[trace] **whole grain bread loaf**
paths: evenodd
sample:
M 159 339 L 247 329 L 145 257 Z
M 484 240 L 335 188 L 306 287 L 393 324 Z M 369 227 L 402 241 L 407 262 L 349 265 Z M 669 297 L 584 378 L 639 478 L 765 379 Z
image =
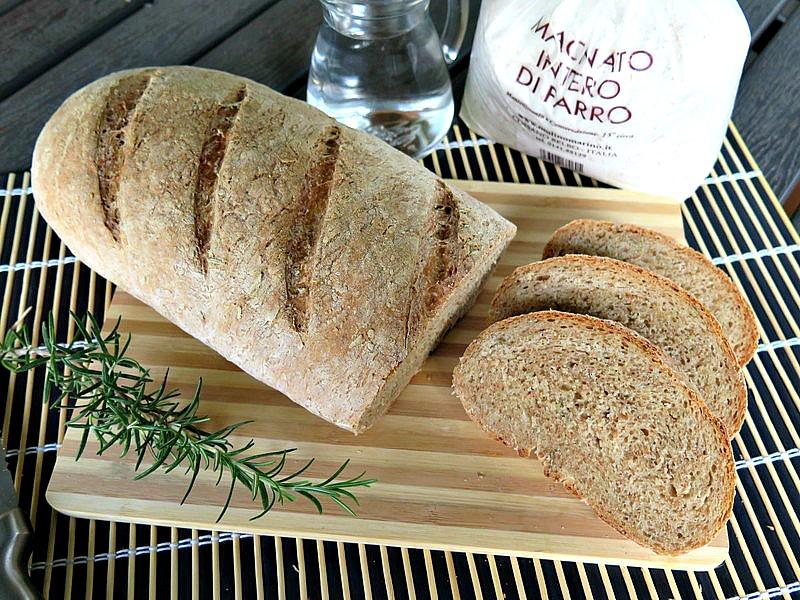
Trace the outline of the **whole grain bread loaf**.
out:
M 646 338 L 664 351 L 670 363 L 698 393 L 714 414 L 721 419 L 731 438 L 739 431 L 745 417 L 747 391 L 734 354 L 716 319 L 690 294 L 670 280 L 635 265 L 604 257 L 580 255 L 566 255 L 519 267 L 503 280 L 492 301 L 490 316 L 493 322 L 524 313 L 553 309 L 566 312 L 585 314 L 618 322 Z
M 438 179 L 409 158 L 367 134 L 351 130 L 304 103 L 283 96 L 253 81 L 221 72 L 188 67 L 158 67 L 117 72 L 88 85 L 66 100 L 41 131 L 33 157 L 33 187 L 38 209 L 75 254 L 90 267 L 134 295 L 247 372 L 333 424 L 357 432 L 367 429 L 389 406 L 443 334 L 472 303 L 484 279 L 515 232 L 515 227 L 488 207 Z
M 635 264 L 672 280 L 698 299 L 718 320 L 733 349 L 740 367 L 746 365 L 753 356 L 757 347 L 759 336 L 755 316 L 747 301 L 730 279 L 707 258 L 698 252 L 680 244 L 670 237 L 640 226 L 584 219 L 571 222 L 557 230 L 546 245 L 543 254 L 544 259 L 567 254 L 586 254 L 604 256 Z
M 534 454 L 541 460 L 546 474 L 559 481 L 589 504 L 601 518 L 625 535 L 661 554 L 679 554 L 708 543 L 729 519 L 734 498 L 735 472 L 731 448 L 722 424 L 668 363 L 658 348 L 622 325 L 588 316 L 547 311 L 515 316 L 492 325 L 470 344 L 454 373 L 454 390 L 471 418 L 492 436 L 518 451 L 523 456 Z

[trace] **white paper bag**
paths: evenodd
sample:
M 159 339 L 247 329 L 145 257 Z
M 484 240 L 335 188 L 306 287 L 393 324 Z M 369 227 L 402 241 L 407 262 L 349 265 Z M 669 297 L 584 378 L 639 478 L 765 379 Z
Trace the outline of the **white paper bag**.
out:
M 727 127 L 751 36 L 737 0 L 492 0 L 483 0 L 461 113 L 468 126 L 485 137 L 616 186 L 684 199 L 690 195 L 712 169 Z

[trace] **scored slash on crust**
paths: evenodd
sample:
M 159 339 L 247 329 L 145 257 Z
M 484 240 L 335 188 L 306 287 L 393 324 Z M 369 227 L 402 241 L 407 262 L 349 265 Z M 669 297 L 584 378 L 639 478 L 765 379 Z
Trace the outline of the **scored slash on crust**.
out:
M 412 343 L 420 322 L 437 308 L 443 299 L 456 283 L 459 275 L 458 268 L 460 257 L 460 245 L 459 236 L 460 214 L 458 205 L 451 191 L 442 180 L 437 180 L 431 215 L 431 225 L 427 255 L 423 260 L 419 273 L 409 291 L 409 297 L 404 326 L 406 348 Z
M 341 129 L 336 125 L 325 128 L 315 147 L 316 161 L 307 172 L 294 209 L 290 212 L 291 220 L 285 266 L 286 308 L 289 320 L 294 330 L 299 333 L 306 331 L 308 323 L 309 291 L 313 277 L 314 263 L 317 245 L 322 234 L 322 229 L 330 195 L 334 184 L 334 177 L 341 147 Z
M 248 94 L 245 84 L 232 91 L 228 96 L 214 111 L 210 120 L 200 155 L 193 195 L 194 229 L 197 261 L 200 269 L 204 274 L 208 274 L 208 258 L 212 233 L 216 219 L 216 210 L 217 186 L 219 171 L 227 150 L 229 133 L 235 122 L 241 106 Z
M 117 196 L 119 188 L 119 178 L 126 158 L 125 147 L 128 140 L 128 128 L 141 98 L 151 83 L 153 73 L 146 71 L 125 77 L 115 84 L 109 92 L 97 126 L 97 143 L 95 153 L 95 162 L 98 180 L 100 202 L 104 218 L 104 225 L 116 242 L 120 241 L 120 217 L 117 205 Z

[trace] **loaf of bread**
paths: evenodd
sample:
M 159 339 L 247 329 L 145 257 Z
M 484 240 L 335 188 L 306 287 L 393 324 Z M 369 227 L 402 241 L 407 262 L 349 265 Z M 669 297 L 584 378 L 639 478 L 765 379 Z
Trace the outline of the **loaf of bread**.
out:
M 724 525 L 731 513 L 735 486 L 734 458 L 723 425 L 667 362 L 659 349 L 643 338 L 617 323 L 582 315 L 545 311 L 512 317 L 492 325 L 470 344 L 454 373 L 454 390 L 471 418 L 490 434 L 524 455 L 534 454 L 542 461 L 545 473 L 585 500 L 602 519 L 633 540 L 663 554 L 679 554 L 708 543 Z
M 446 330 L 471 305 L 483 281 L 514 234 L 515 227 L 486 206 L 435 177 L 411 159 L 369 135 L 344 127 L 315 109 L 239 76 L 189 67 L 134 69 L 109 75 L 81 89 L 65 101 L 40 133 L 33 157 L 33 187 L 38 209 L 71 250 L 92 269 L 127 290 L 251 375 L 277 389 L 318 416 L 356 433 L 368 428 L 390 405 Z
M 728 277 L 707 258 L 695 250 L 679 244 L 673 239 L 660 233 L 634 225 L 582 219 L 573 221 L 557 230 L 544 248 L 543 258 L 572 254 L 589 254 L 609 257 L 635 264 L 672 280 L 698 299 L 718 320 L 735 353 L 739 365 L 743 367 L 753 356 L 756 350 L 759 336 L 755 316 L 747 301 Z
M 604 257 L 580 255 L 569 255 L 549 259 L 518 268 L 503 280 L 493 299 L 490 314 L 492 320 L 497 321 L 516 315 L 549 309 L 589 315 L 618 322 L 646 338 L 664 351 L 670 363 L 698 393 L 714 414 L 720 418 L 732 438 L 739 430 L 745 417 L 747 391 L 734 354 L 716 319 L 691 295 L 671 281 L 635 265 Z

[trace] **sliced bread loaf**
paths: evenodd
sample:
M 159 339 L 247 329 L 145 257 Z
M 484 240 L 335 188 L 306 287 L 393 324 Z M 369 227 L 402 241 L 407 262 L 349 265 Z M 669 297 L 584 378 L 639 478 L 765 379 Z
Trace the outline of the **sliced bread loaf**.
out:
M 557 230 L 550 239 L 543 252 L 543 258 L 572 254 L 587 254 L 611 257 L 638 265 L 672 280 L 697 298 L 718 320 L 735 353 L 739 365 L 744 366 L 754 355 L 758 341 L 758 332 L 755 317 L 747 301 L 728 277 L 702 254 L 680 244 L 670 237 L 639 226 L 600 221 L 582 219 L 573 221 Z
M 585 314 L 618 322 L 646 338 L 664 350 L 671 363 L 695 389 L 715 415 L 722 419 L 731 438 L 740 428 L 745 416 L 747 393 L 735 356 L 716 319 L 691 295 L 670 280 L 635 265 L 608 258 L 582 255 L 569 255 L 549 259 L 518 268 L 503 280 L 492 301 L 491 320 L 497 321 L 516 315 L 548 309 Z
M 622 325 L 583 315 L 546 311 L 513 317 L 492 325 L 470 344 L 454 373 L 454 389 L 470 417 L 491 435 L 525 455 L 535 454 L 541 459 L 546 474 L 559 481 L 583 500 L 604 520 L 629 538 L 662 554 L 679 554 L 708 543 L 730 518 L 734 494 L 735 478 L 733 457 L 724 427 L 663 357 L 658 348 Z

